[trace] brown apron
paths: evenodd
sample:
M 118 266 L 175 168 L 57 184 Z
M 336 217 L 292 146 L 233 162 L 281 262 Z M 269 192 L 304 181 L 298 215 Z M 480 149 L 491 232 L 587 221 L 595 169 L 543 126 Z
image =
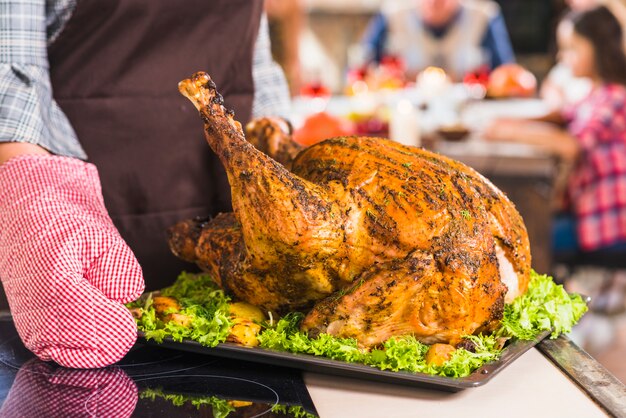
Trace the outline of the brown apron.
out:
M 91 162 L 98 166 L 106 205 L 114 222 L 142 265 L 148 291 L 171 284 L 180 271 L 195 269 L 172 256 L 167 246 L 166 229 L 181 219 L 197 216 L 207 216 L 230 210 L 230 191 L 223 168 L 205 141 L 201 120 L 192 104 L 178 93 L 177 82 L 197 71 L 207 71 L 215 81 L 228 107 L 235 109 L 237 119 L 245 123 L 250 117 L 253 97 L 252 56 L 263 4 L 261 0 L 186 0 L 182 1 L 128 0 L 84 1 L 78 1 L 75 11 L 60 36 L 49 49 L 50 71 L 54 97 L 69 119 Z

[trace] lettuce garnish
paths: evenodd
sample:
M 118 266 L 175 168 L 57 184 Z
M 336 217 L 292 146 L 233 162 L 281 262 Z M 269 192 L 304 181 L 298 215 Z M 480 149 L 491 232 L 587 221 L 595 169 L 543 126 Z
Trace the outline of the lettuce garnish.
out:
M 486 363 L 497 359 L 501 351 L 499 347 L 498 338 L 494 336 L 467 336 L 474 344 L 474 352 L 463 349 L 457 349 L 453 354 L 450 360 L 441 366 L 426 364 L 425 356 L 429 346 L 420 342 L 412 336 L 393 337 L 383 343 L 382 347 L 368 351 L 359 348 L 355 339 L 336 338 L 327 334 L 321 334 L 316 338 L 311 338 L 298 330 L 299 321 L 303 318 L 303 314 L 289 314 L 278 321 L 275 327 L 264 330 L 259 337 L 260 347 L 301 354 L 310 354 L 353 363 L 363 363 L 384 370 L 418 372 L 453 377 L 461 377 L 469 375 L 473 371 Z
M 543 331 L 552 330 L 551 338 L 557 338 L 560 334 L 571 332 L 571 328 L 582 316 L 587 310 L 587 306 L 580 295 L 567 293 L 562 285 L 555 284 L 551 277 L 546 275 L 540 275 L 532 271 L 528 291 L 522 296 L 516 299 L 510 304 L 505 305 L 504 316 L 498 334 L 502 336 L 518 338 L 524 340 L 532 340 Z
M 228 336 L 232 324 L 229 318 L 229 304 L 230 298 L 215 284 L 209 275 L 196 275 L 183 272 L 172 286 L 162 289 L 160 293 L 164 296 L 170 296 L 178 300 L 182 308 L 180 313 L 191 318 L 191 323 L 188 327 L 180 325 L 172 321 L 165 323 L 158 318 L 152 305 L 151 293 L 145 298 L 127 305 L 130 308 L 140 308 L 141 315 L 137 320 L 138 329 L 144 332 L 146 339 L 162 342 L 165 337 L 170 337 L 174 340 L 180 342 L 184 339 L 192 339 L 206 346 L 213 347 L 225 341 Z
M 484 364 L 498 359 L 502 351 L 503 342 L 509 339 L 532 340 L 545 330 L 552 330 L 551 338 L 571 331 L 572 327 L 588 309 L 580 295 L 569 294 L 549 276 L 538 274 L 532 271 L 528 291 L 506 306 L 500 328 L 492 335 L 472 335 L 464 337 L 471 344 L 472 349 L 458 348 L 447 362 L 440 366 L 426 363 L 425 356 L 429 347 L 411 336 L 392 337 L 380 346 L 368 351 L 359 347 L 355 339 L 338 338 L 324 333 L 313 339 L 298 329 L 304 315 L 298 312 L 290 313 L 271 325 L 266 324 L 258 337 L 261 348 L 320 356 L 352 363 L 362 363 L 383 370 L 417 372 L 452 377 L 466 377 Z M 192 317 L 191 327 L 183 327 L 172 322 L 164 323 L 156 317 L 150 294 L 143 300 L 128 305 L 141 310 L 141 316 L 137 321 L 139 329 L 145 332 L 146 338 L 162 342 L 164 337 L 171 337 L 176 341 L 191 339 L 210 347 L 226 341 L 231 325 L 228 306 L 229 298 L 218 288 L 209 275 L 195 275 L 183 273 L 172 286 L 162 290 L 163 295 L 176 298 L 182 306 L 181 313 Z

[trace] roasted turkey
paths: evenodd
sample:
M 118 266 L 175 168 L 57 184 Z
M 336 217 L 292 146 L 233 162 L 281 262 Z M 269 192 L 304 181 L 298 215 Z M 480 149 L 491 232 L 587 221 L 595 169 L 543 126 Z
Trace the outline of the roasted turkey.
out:
M 464 335 L 493 331 L 502 317 L 504 303 L 527 290 L 531 260 L 527 233 L 521 217 L 507 197 L 481 175 L 461 163 L 422 149 L 404 146 L 386 139 L 365 137 L 332 138 L 300 151 L 293 161 L 286 157 L 281 164 L 254 147 L 244 136 L 241 126 L 223 106 L 223 100 L 207 73 L 197 73 L 179 84 L 179 90 L 194 103 L 203 119 L 207 141 L 225 167 L 231 187 L 234 213 L 222 214 L 210 220 L 186 220 L 170 229 L 170 245 L 174 253 L 210 272 L 226 291 L 242 300 L 279 313 L 297 310 L 308 312 L 301 327 L 312 334 L 326 332 L 337 336 L 356 338 L 363 347 L 376 345 L 392 336 L 411 334 L 426 343 L 443 342 L 457 344 Z M 270 141 L 274 145 L 265 151 L 286 150 L 282 155 L 298 152 L 283 144 L 290 141 L 290 130 L 276 120 L 267 119 L 247 130 L 252 142 Z

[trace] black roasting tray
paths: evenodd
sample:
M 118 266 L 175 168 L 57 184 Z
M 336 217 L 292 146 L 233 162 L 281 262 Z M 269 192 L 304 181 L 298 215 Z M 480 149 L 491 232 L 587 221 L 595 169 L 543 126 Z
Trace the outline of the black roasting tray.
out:
M 519 340 L 512 340 L 504 349 L 499 360 L 485 364 L 468 376 L 460 378 L 453 378 L 413 372 L 381 370 L 364 364 L 352 363 L 306 354 L 297 354 L 255 347 L 247 347 L 232 343 L 222 343 L 215 347 L 206 347 L 192 340 L 185 340 L 177 342 L 168 337 L 161 343 L 145 339 L 145 334 L 139 331 L 140 342 L 172 349 L 204 354 L 214 356 L 286 367 L 294 368 L 306 371 L 376 381 L 386 383 L 405 385 L 454 392 L 484 385 L 519 357 L 549 335 L 551 331 L 545 331 L 534 340 L 525 341 Z

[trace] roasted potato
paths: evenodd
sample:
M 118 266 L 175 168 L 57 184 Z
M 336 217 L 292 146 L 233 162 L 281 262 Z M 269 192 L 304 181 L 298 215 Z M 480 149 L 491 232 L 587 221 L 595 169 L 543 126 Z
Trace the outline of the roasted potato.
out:
M 425 356 L 425 359 L 428 364 L 432 364 L 440 366 L 450 359 L 451 355 L 456 349 L 453 345 L 437 343 L 432 345 L 431 345 Z
M 259 342 L 257 337 L 261 330 L 261 326 L 248 319 L 236 317 L 232 319 L 233 324 L 230 331 L 230 335 L 228 336 L 227 341 L 241 344 L 246 346 L 253 347 L 258 346 Z
M 192 318 L 189 316 L 184 314 L 176 313 L 171 313 L 173 314 L 165 315 L 163 319 L 164 321 L 165 322 L 173 322 L 181 326 L 185 327 L 189 327 L 191 326 Z
M 157 316 L 161 317 L 166 314 L 174 313 L 180 311 L 181 307 L 177 300 L 174 298 L 166 296 L 154 296 L 153 299 L 153 306 L 157 315 Z
M 153 306 L 157 315 L 162 321 L 167 323 L 171 321 L 183 327 L 189 327 L 191 324 L 192 318 L 187 315 L 179 313 L 181 309 L 181 306 L 175 298 L 164 296 L 155 296 L 153 299 Z
M 245 302 L 233 302 L 235 303 L 230 303 L 229 308 L 230 315 L 231 317 L 248 319 L 253 322 L 262 322 L 266 319 L 264 313 L 258 307 Z

